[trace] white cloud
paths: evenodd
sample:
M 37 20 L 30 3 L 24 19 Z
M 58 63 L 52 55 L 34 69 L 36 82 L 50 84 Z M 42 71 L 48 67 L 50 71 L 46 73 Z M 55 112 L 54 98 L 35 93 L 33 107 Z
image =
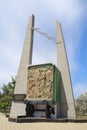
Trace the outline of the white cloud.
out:
M 34 37 L 34 41 L 33 56 L 33 61 L 34 65 L 36 62 L 36 64 L 43 63 L 51 63 L 56 64 L 56 58 L 57 60 L 56 51 L 56 47 L 55 43 L 50 40 L 49 40 L 45 37 L 37 33 L 35 33 Z
M 51 12 L 56 13 L 54 14 L 58 16 L 59 14 L 59 18 L 62 18 L 65 22 L 66 20 L 68 24 L 72 24 L 77 21 L 80 16 L 81 18 L 82 11 L 83 13 L 83 8 L 82 4 L 78 1 L 74 0 L 68 0 L 64 1 L 66 0 L 63 0 L 59 1 L 61 0 L 56 0 L 52 1 L 48 0 L 47 2 L 48 4 L 48 8 L 50 8 Z

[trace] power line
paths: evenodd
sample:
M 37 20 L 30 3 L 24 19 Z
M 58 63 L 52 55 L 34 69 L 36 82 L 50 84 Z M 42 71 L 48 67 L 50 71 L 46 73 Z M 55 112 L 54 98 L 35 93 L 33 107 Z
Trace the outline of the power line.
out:
M 45 37 L 50 40 L 57 44 L 60 44 L 60 42 L 56 42 L 55 38 L 53 36 L 49 36 L 47 33 L 43 32 L 42 32 L 40 28 L 31 28 L 36 31 L 37 31 L 37 32 Z

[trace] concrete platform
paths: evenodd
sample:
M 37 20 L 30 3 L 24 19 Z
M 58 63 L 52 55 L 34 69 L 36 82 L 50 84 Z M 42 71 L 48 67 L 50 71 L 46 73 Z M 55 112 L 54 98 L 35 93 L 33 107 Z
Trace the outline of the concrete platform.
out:
M 70 119 L 64 118 L 54 119 L 40 118 L 26 117 L 20 117 L 18 118 L 9 118 L 8 120 L 12 122 L 22 123 L 33 122 L 54 122 L 61 123 L 68 122 L 81 123 L 87 123 L 87 119 Z

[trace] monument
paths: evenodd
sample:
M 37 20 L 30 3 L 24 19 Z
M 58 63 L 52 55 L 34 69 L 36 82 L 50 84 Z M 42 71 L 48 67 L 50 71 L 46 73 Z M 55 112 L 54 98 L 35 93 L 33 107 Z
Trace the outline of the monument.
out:
M 35 119 L 36 118 L 43 119 L 41 118 L 48 119 L 46 118 L 54 119 L 65 118 L 72 119 L 76 119 L 76 115 L 75 111 L 74 100 L 73 94 L 71 81 L 69 68 L 66 51 L 63 36 L 61 26 L 59 22 L 58 21 L 56 22 L 57 36 L 56 42 L 57 50 L 57 59 L 58 61 L 57 66 L 56 66 L 51 63 L 47 63 L 36 65 L 32 65 L 32 60 L 33 42 L 33 38 L 35 29 L 34 26 L 34 16 L 32 15 L 29 20 L 25 39 L 23 49 L 19 67 L 17 76 L 15 89 L 14 92 L 14 96 L 12 104 L 11 109 L 9 120 L 15 119 L 23 117 L 24 118 L 26 117 Z M 39 29 L 38 33 L 40 31 Z

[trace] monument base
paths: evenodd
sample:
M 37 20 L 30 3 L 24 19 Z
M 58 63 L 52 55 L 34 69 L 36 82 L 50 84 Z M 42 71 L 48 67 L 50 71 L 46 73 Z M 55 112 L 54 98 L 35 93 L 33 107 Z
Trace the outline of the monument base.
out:
M 87 123 L 87 119 L 74 119 L 62 118 L 54 119 L 40 118 L 35 118 L 25 117 L 22 117 L 18 118 L 8 118 L 9 121 L 13 122 L 22 123 L 35 122 L 50 122 L 63 123 L 71 122 L 76 123 Z
M 8 120 L 12 122 L 22 123 L 33 122 L 67 122 L 69 120 L 66 118 L 57 119 L 53 119 L 41 118 L 37 118 L 25 117 L 22 117 L 18 118 L 9 118 Z

